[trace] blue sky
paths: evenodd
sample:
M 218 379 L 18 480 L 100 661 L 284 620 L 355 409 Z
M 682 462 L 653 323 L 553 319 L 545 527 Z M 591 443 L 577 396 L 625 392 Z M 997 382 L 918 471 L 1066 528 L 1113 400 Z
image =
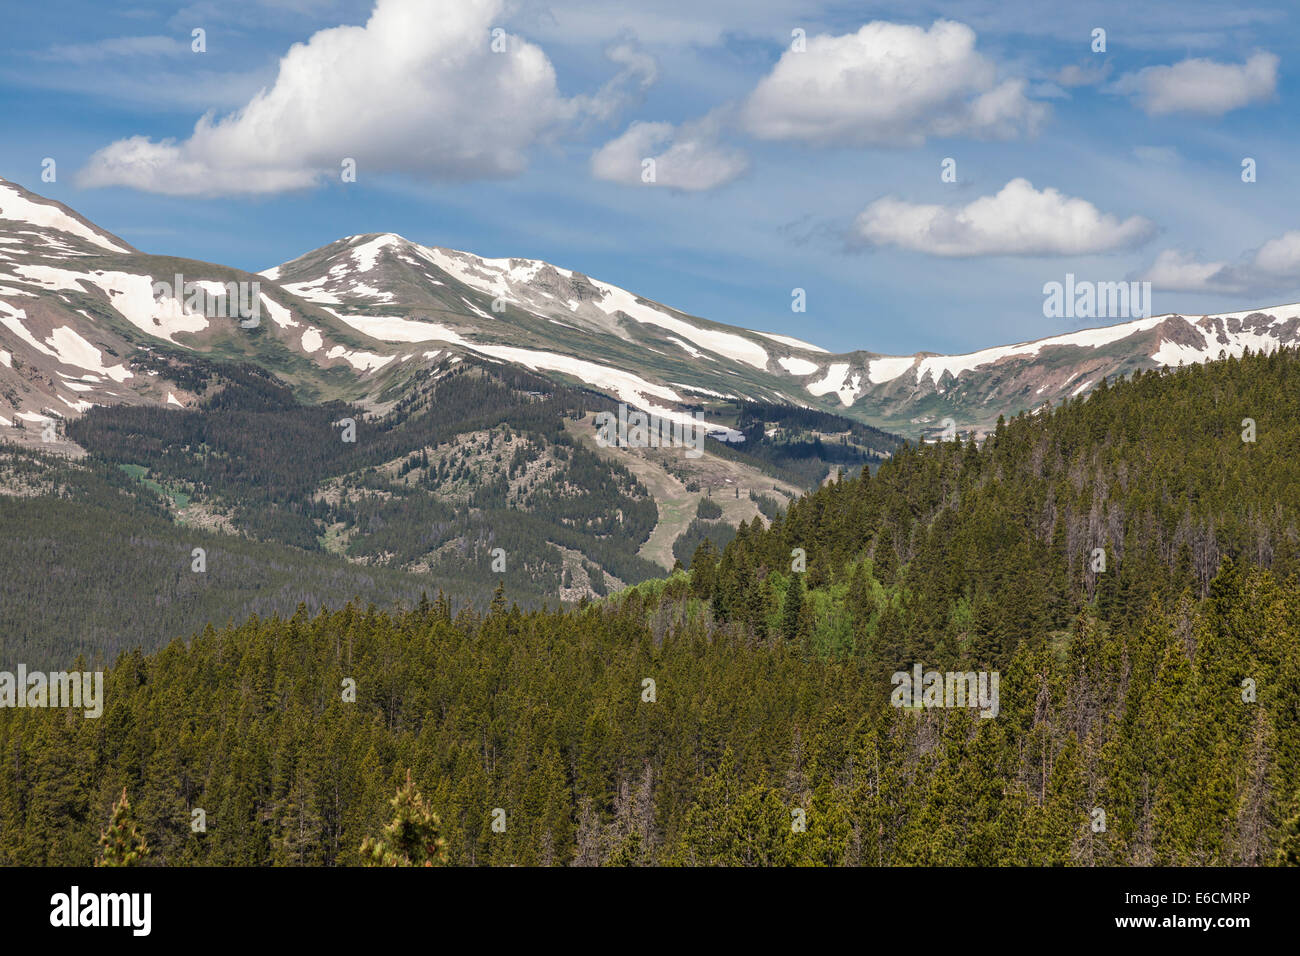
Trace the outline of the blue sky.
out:
M 1155 313 L 1239 310 L 1300 299 L 1299 128 L 1295 118 L 1297 83 L 1286 54 L 1298 39 L 1290 3 L 1070 3 L 1048 16 L 1040 2 L 799 3 L 663 0 L 650 4 L 364 0 L 250 0 L 237 2 L 10 5 L 0 43 L 0 176 L 62 201 L 144 250 L 262 269 L 349 234 L 380 231 L 489 256 L 543 258 L 716 321 L 800 336 L 832 350 L 961 352 L 1116 321 L 1044 318 L 1044 282 L 1078 279 L 1153 281 Z M 340 162 L 357 159 L 356 182 L 341 182 Z M 806 290 L 807 312 L 791 312 L 792 289 Z M 45 158 L 57 161 L 57 181 L 40 181 Z M 1243 158 L 1256 160 L 1256 182 L 1242 182 Z M 955 159 L 956 182 L 941 181 L 944 159 Z M 1105 29 L 1106 52 L 1092 51 L 1094 28 Z M 203 29 L 206 51 L 192 50 L 192 30 Z M 654 183 L 641 179 L 647 158 L 656 159 Z

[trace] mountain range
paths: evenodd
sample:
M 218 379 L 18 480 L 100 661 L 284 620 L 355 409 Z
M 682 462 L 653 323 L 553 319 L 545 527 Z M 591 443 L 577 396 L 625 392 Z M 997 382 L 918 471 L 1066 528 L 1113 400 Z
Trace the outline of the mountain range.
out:
M 198 397 L 167 371 L 175 355 L 253 364 L 274 374 L 305 401 L 349 400 L 381 414 L 426 379 L 466 359 L 514 366 L 674 419 L 700 412 L 727 429 L 721 409 L 735 401 L 818 409 L 913 439 L 935 433 L 941 424 L 982 435 L 1002 416 L 1054 406 L 1087 392 L 1102 380 L 1149 368 L 1186 364 L 1300 343 L 1300 304 L 1206 316 L 1162 315 L 959 355 L 888 356 L 868 350 L 836 353 L 788 336 L 734 327 L 696 317 L 570 269 L 527 258 L 491 258 L 417 243 L 391 233 L 349 236 L 256 274 L 212 263 L 144 253 L 65 206 L 0 179 L 0 438 L 28 443 L 97 404 L 192 405 Z M 155 284 L 182 281 L 218 307 L 193 308 L 179 290 L 161 293 Z M 174 356 L 167 363 L 140 361 L 151 351 Z

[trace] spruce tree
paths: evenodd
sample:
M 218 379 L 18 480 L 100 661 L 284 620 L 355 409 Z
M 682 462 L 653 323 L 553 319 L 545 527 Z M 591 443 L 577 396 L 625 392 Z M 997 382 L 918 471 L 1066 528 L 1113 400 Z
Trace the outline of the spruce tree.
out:
M 363 866 L 395 867 L 447 865 L 448 853 L 439 818 L 427 805 L 413 784 L 408 769 L 405 783 L 390 802 L 395 811 L 393 819 L 383 830 L 379 839 L 367 837 L 361 844 L 360 850 Z
M 784 604 L 782 622 L 782 636 L 788 640 L 794 640 L 800 637 L 801 621 L 803 616 L 804 590 L 802 575 L 795 573 L 787 589 Z
M 99 841 L 102 851 L 95 865 L 103 867 L 120 867 L 140 865 L 150 852 L 147 842 L 139 832 L 135 817 L 128 800 L 124 787 L 120 799 L 115 803 L 108 827 L 101 835 Z

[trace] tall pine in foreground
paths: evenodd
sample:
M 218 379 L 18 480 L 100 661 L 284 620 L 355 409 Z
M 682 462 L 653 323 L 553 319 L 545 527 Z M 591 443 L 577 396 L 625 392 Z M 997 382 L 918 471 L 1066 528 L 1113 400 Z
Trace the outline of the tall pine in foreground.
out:
M 124 787 L 119 800 L 115 803 L 108 828 L 102 833 L 99 842 L 102 850 L 95 865 L 103 867 L 120 867 L 141 865 L 150 852 L 147 842 L 140 833 Z
M 391 802 L 395 812 L 393 820 L 385 826 L 379 838 L 367 838 L 361 843 L 360 852 L 363 866 L 397 867 L 446 865 L 448 859 L 446 841 L 441 834 L 441 822 L 428 806 L 413 784 L 408 769 L 405 783 L 397 792 Z

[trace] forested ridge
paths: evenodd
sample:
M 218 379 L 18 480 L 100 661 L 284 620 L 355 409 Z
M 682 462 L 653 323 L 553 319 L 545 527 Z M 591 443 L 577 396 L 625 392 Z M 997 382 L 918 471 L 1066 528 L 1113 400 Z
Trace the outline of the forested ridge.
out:
M 564 428 L 565 419 L 608 402 L 604 396 L 558 385 L 518 369 L 453 362 L 397 396 L 382 415 L 339 403 L 303 405 L 289 388 L 262 369 L 160 351 L 141 353 L 140 369 L 155 372 L 202 396 L 195 408 L 98 407 L 67 425 L 67 435 L 91 451 L 81 460 L 0 445 L 0 656 L 33 664 L 60 664 L 82 652 L 95 662 L 111 661 L 123 648 L 157 649 L 171 639 L 256 613 L 290 615 L 301 601 L 313 610 L 354 600 L 412 607 L 423 593 L 442 589 L 455 602 L 486 606 L 499 579 L 525 608 L 578 599 L 582 566 L 590 597 L 662 574 L 662 568 L 637 553 L 659 518 L 656 503 L 627 468 L 601 458 Z M 792 456 L 815 478 L 827 461 L 809 457 L 804 428 L 842 429 L 860 438 L 878 433 L 819 412 L 801 417 L 779 441 L 765 443 L 761 431 L 738 458 L 767 467 Z M 706 534 L 721 544 L 730 539 L 734 526 L 717 521 L 678 543 L 684 561 Z M 210 557 L 202 575 L 190 570 L 195 547 Z M 344 441 L 341 421 L 353 421 L 356 441 Z M 764 500 L 767 514 L 780 513 L 776 499 Z
M 397 614 L 359 607 L 242 622 L 152 654 L 123 654 L 107 676 L 104 716 L 94 721 L 66 711 L 0 709 L 0 859 L 7 863 L 88 863 L 122 790 L 129 794 L 154 863 L 357 864 L 363 840 L 381 832 L 407 771 L 441 824 L 452 864 L 910 865 L 1271 864 L 1300 854 L 1300 541 L 1295 510 L 1300 499 L 1300 358 L 1289 352 L 1137 376 L 1052 412 L 1006 422 L 981 446 L 960 442 L 904 448 L 874 473 L 829 484 L 796 503 L 768 528 L 745 526 L 721 554 L 702 543 L 689 570 L 567 612 L 520 611 L 501 593 L 480 613 L 440 599 Z M 1000 708 L 990 719 L 967 707 L 891 707 L 891 674 L 914 666 L 1000 672 Z M 206 833 L 190 829 L 194 809 L 205 811 Z
M 1045 416 L 1027 414 L 1000 425 L 982 446 L 960 441 L 904 447 L 870 479 L 831 482 L 795 503 L 767 529 L 744 525 L 720 559 L 706 547 L 693 589 L 722 617 L 762 630 L 780 615 L 795 548 L 807 553 L 804 583 L 818 612 L 803 621 L 818 646 L 873 657 L 887 674 L 902 660 L 997 666 L 1022 642 L 1064 632 L 1083 609 L 1108 624 L 1134 620 L 1156 595 L 1171 605 L 1186 592 L 1202 599 L 1225 556 L 1273 570 L 1280 581 L 1300 573 L 1300 362 L 1295 351 L 1283 351 L 1146 374 L 1098 389 Z
M 436 603 L 398 617 L 352 607 L 330 614 L 248 622 L 148 656 L 126 654 L 107 676 L 103 717 L 35 709 L 0 711 L 0 861 L 19 864 L 88 864 L 116 797 L 126 788 L 157 864 L 356 864 L 360 843 L 386 821 L 388 800 L 408 770 L 441 819 L 451 862 L 461 864 L 1259 864 L 1275 860 L 1295 809 L 1300 673 L 1300 591 L 1281 587 L 1268 571 L 1221 571 L 1206 602 L 1158 606 L 1118 631 L 1081 618 L 1064 653 L 1026 643 L 1003 669 L 999 717 L 984 720 L 967 709 L 916 711 L 887 706 L 888 692 L 855 657 L 822 658 L 804 644 L 711 625 L 703 604 L 634 593 L 616 605 L 558 614 L 494 608 L 482 619 Z M 1242 674 L 1258 681 L 1258 701 L 1240 700 Z M 194 809 L 204 810 L 206 832 L 191 830 Z M 356 681 L 356 702 L 344 700 L 347 678 Z M 806 830 L 792 829 L 796 810 L 805 812 Z M 1092 829 L 1101 808 L 1106 829 Z

